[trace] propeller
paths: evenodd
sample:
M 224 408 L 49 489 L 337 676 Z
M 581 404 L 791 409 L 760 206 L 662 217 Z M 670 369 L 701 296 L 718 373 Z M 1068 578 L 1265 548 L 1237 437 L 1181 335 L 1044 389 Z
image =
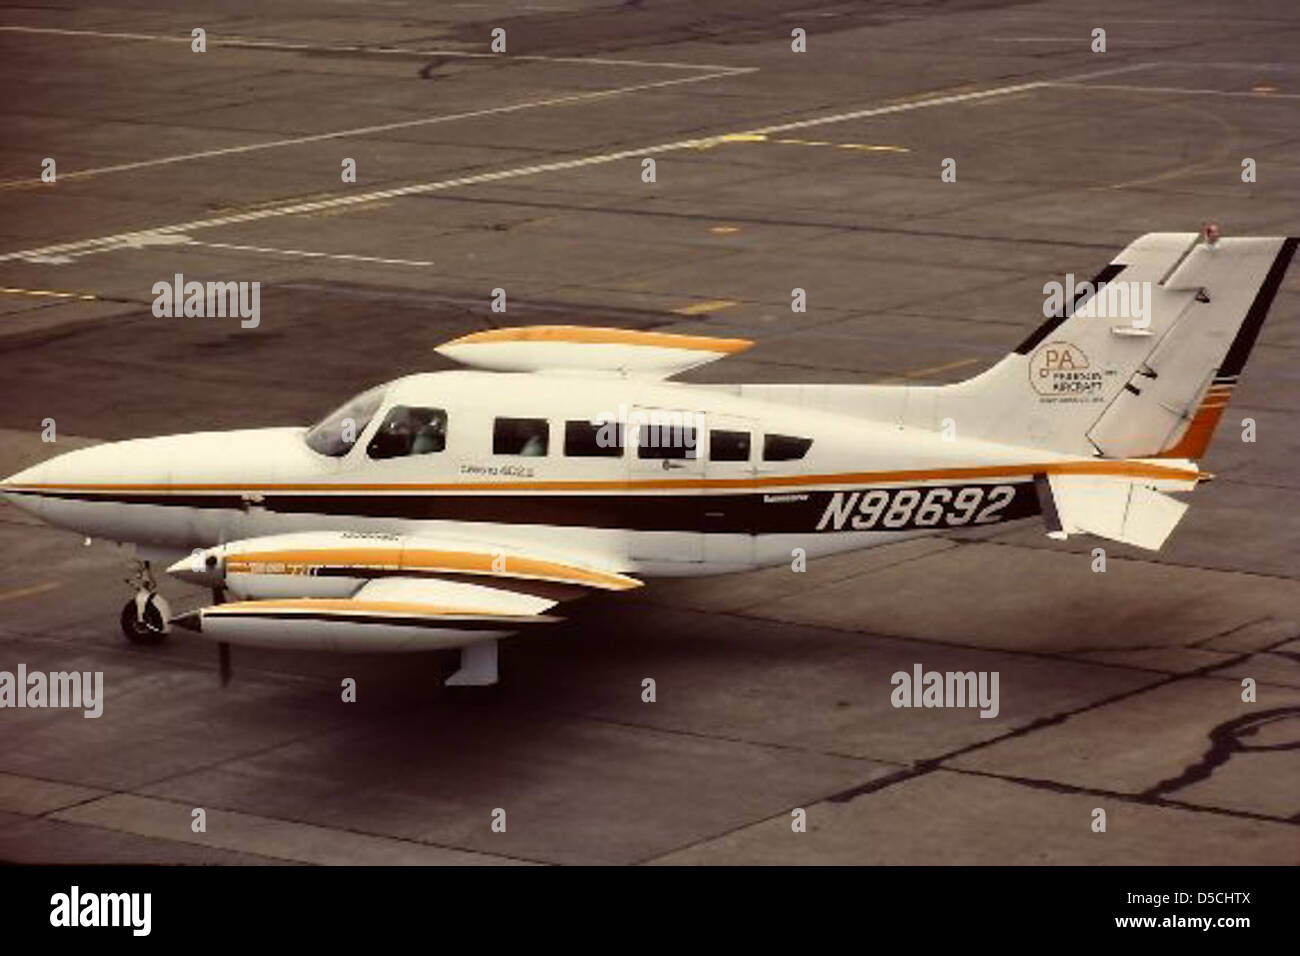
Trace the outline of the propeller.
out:
M 231 651 L 229 642 L 218 642 L 219 668 L 221 687 L 229 686 L 232 676 Z M 213 603 L 217 605 L 224 603 L 224 588 L 214 587 L 212 591 Z

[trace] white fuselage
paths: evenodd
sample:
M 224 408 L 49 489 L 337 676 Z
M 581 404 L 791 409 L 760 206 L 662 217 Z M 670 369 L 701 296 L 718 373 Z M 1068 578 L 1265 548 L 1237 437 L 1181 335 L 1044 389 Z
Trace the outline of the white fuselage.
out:
M 711 387 L 601 375 L 455 371 L 409 376 L 386 385 L 378 407 L 337 456 L 309 448 L 303 427 L 196 433 L 110 443 L 65 454 L 8 479 L 3 490 L 15 502 L 52 524 L 98 538 L 134 542 L 148 555 L 178 554 L 237 539 L 315 530 L 419 534 L 576 556 L 643 575 L 705 575 L 790 562 L 801 548 L 806 558 L 853 550 L 908 536 L 1011 520 L 1039 513 L 1033 477 L 1048 470 L 1089 470 L 1122 464 L 980 441 L 871 418 L 869 407 L 853 415 L 746 396 L 747 387 Z M 408 408 L 440 421 L 442 446 L 393 454 L 392 430 Z M 592 453 L 588 434 L 575 423 L 625 422 L 626 448 Z M 664 450 L 642 453 L 649 427 L 658 424 Z M 526 449 L 510 445 L 519 433 L 531 431 L 536 440 Z M 384 441 L 391 457 L 374 457 Z

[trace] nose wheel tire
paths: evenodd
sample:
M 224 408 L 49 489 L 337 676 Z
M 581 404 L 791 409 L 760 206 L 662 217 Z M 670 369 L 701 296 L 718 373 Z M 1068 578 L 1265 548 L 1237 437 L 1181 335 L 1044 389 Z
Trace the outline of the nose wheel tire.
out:
M 138 645 L 155 645 L 160 643 L 166 638 L 166 626 L 164 616 L 152 597 L 145 602 L 142 615 L 137 613 L 137 604 L 134 598 L 126 602 L 122 609 L 120 617 L 121 630 L 128 641 Z

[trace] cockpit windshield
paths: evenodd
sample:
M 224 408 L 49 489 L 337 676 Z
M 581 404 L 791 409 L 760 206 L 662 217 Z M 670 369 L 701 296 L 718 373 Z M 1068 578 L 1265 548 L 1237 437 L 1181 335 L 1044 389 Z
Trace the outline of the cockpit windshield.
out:
M 387 387 L 379 386 L 351 399 L 309 429 L 304 437 L 306 444 L 317 453 L 332 457 L 342 457 L 348 453 L 382 404 Z

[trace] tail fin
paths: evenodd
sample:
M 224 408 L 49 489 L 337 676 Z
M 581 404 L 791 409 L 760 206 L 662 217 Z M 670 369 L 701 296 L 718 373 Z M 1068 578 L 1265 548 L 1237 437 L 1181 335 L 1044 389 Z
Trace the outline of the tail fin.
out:
M 983 374 L 940 390 L 940 415 L 952 415 L 965 434 L 989 440 L 1078 454 L 1131 458 L 1169 457 L 1197 458 L 1205 451 L 1232 389 L 1245 364 L 1300 240 L 1293 238 L 1229 238 L 1206 242 L 1199 234 L 1150 233 L 1136 240 L 1012 353 Z

